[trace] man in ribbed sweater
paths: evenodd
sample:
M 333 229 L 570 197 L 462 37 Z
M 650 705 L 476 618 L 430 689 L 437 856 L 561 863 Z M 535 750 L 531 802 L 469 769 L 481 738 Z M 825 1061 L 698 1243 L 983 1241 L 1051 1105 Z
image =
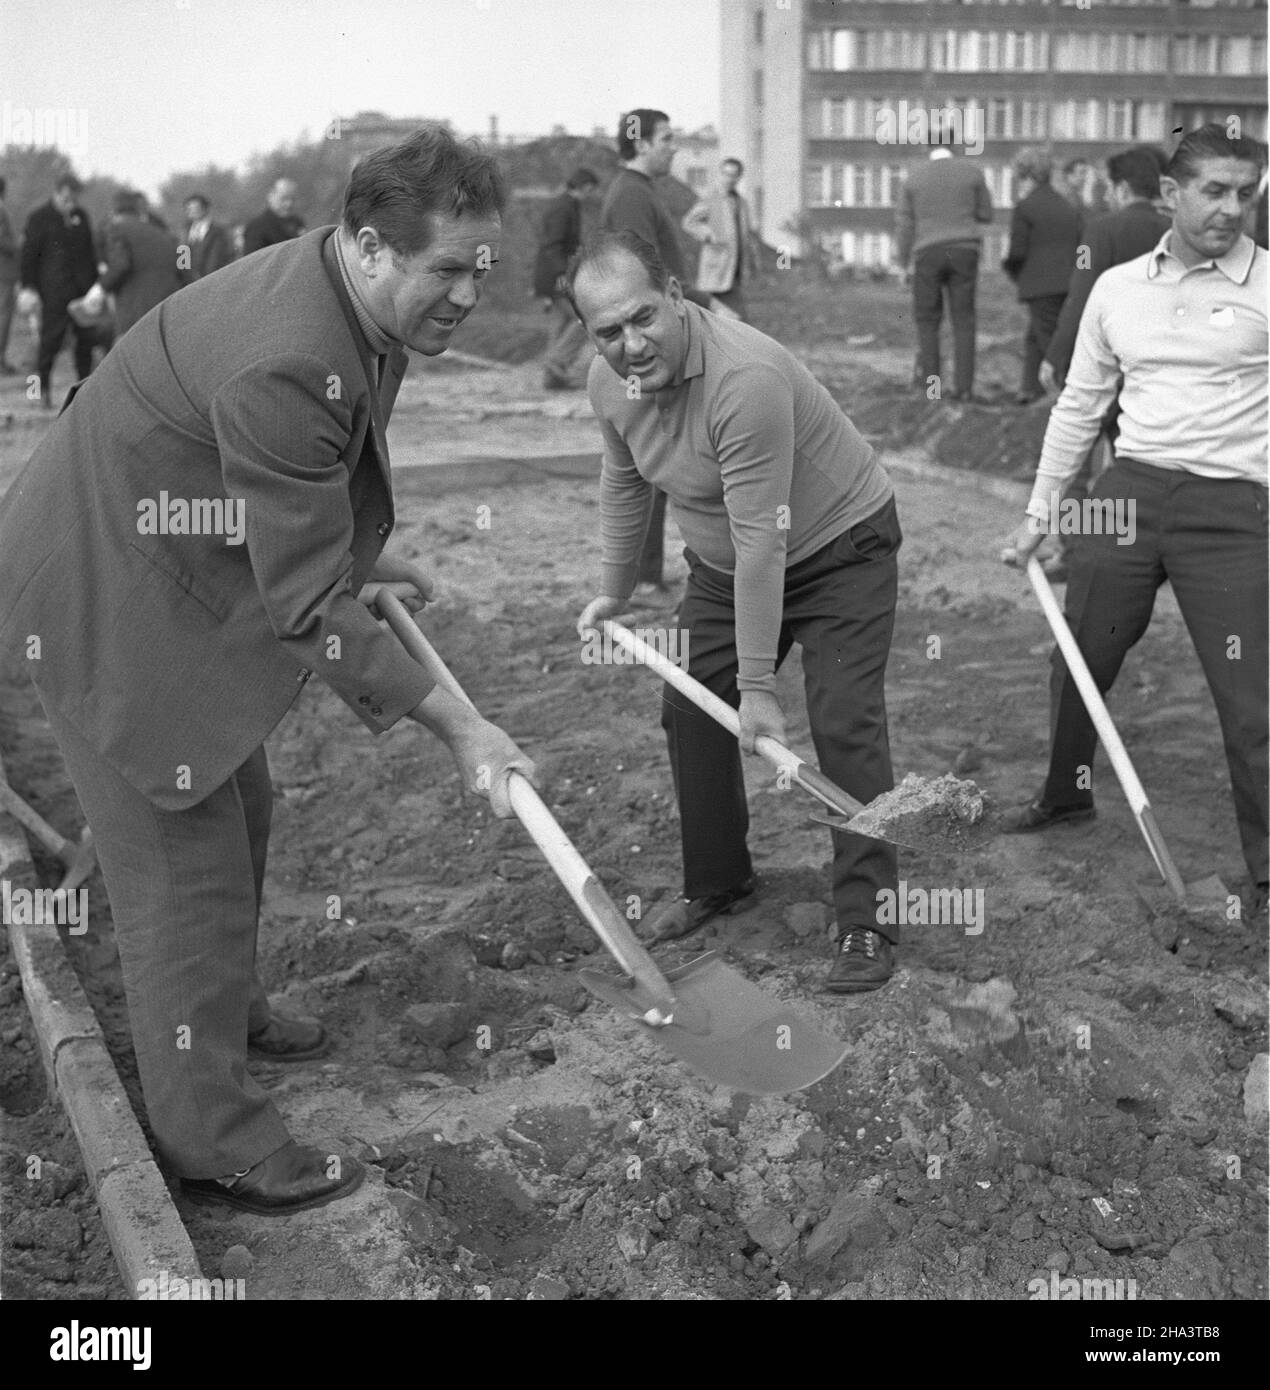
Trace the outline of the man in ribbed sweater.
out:
M 582 634 L 621 612 L 635 585 L 639 552 L 655 486 L 666 492 L 685 540 L 690 573 L 678 621 L 691 675 L 740 711 L 740 747 L 751 753 L 760 734 L 786 740 L 774 674 L 795 640 L 800 643 L 811 731 L 822 770 L 865 802 L 893 786 L 883 688 L 896 604 L 896 554 L 901 540 L 892 487 L 870 448 L 826 391 L 788 351 L 750 326 L 711 314 L 688 302 L 649 244 L 629 233 L 603 233 L 576 257 L 569 281 L 575 305 L 598 350 L 587 387 L 604 439 L 601 497 L 603 556 L 601 591 L 578 619 Z M 751 897 L 755 883 L 746 841 L 748 818 L 738 741 L 668 685 L 662 709 L 681 819 L 685 894 L 649 922 L 645 934 L 656 941 L 682 936 Z M 827 987 L 844 993 L 879 988 L 892 974 L 895 927 L 879 927 L 879 893 L 896 891 L 895 849 L 884 842 L 838 833 L 834 843 L 833 884 L 839 946 Z
M 981 172 L 965 158 L 953 158 L 949 149 L 935 148 L 928 163 L 914 168 L 904 184 L 896 214 L 896 264 L 907 273 L 911 257 L 914 316 L 919 339 L 919 369 L 923 392 L 929 392 L 932 378 L 940 378 L 939 338 L 946 290 L 954 344 L 953 392 L 938 392 L 945 399 L 969 401 L 972 394 L 975 352 L 975 297 L 983 224 L 993 221 L 992 200 Z

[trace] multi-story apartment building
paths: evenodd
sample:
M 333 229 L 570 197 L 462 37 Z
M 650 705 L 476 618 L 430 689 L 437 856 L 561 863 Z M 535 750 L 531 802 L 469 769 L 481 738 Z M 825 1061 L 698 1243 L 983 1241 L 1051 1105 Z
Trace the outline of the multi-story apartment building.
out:
M 1244 133 L 1266 138 L 1266 0 L 722 0 L 721 146 L 747 161 L 747 185 L 765 241 L 802 254 L 811 240 L 852 267 L 880 267 L 890 263 L 894 204 L 909 162 L 929 155 L 924 127 L 934 125 L 934 139 L 957 137 L 980 163 L 999 213 L 985 248 L 989 257 L 999 256 L 1014 192 L 1010 161 L 1024 145 L 1045 145 L 1059 164 L 1081 155 L 1096 165 L 1117 149 L 1141 142 L 1172 148 L 1176 129 L 1237 116 Z

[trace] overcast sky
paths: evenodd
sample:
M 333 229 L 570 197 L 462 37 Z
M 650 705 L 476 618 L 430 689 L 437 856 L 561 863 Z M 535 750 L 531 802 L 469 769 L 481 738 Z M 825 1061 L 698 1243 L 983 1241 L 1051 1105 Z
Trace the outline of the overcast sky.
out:
M 484 133 L 494 113 L 504 134 L 544 133 L 556 124 L 586 134 L 597 124 L 614 130 L 620 110 L 633 105 L 661 106 L 684 129 L 717 122 L 719 75 L 718 9 L 724 0 L 273 0 L 0 0 L 0 146 L 22 138 L 22 121 L 53 109 L 59 138 L 82 174 L 107 173 L 152 192 L 171 171 L 209 164 L 240 166 L 249 156 L 308 133 L 316 136 L 334 116 L 379 109 L 389 115 L 446 118 L 467 133 Z

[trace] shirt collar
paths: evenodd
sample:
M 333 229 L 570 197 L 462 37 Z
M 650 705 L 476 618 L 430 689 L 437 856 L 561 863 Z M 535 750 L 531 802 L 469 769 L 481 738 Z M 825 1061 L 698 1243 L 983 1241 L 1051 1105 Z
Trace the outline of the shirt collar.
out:
M 1166 260 L 1175 263 L 1179 270 L 1178 278 L 1193 270 L 1217 268 L 1233 283 L 1240 284 L 1246 283 L 1257 245 L 1243 233 L 1230 251 L 1220 258 L 1210 258 L 1188 268 L 1169 248 L 1172 231 L 1171 227 L 1161 238 L 1149 255 L 1147 271 L 1148 279 L 1154 279 L 1162 273 Z
M 387 354 L 397 344 L 383 332 L 371 316 L 363 301 L 361 294 L 348 269 L 344 255 L 341 237 L 338 228 L 334 237 L 337 262 L 359 326 L 372 352 L 377 355 Z
M 705 311 L 690 301 L 683 300 L 687 311 L 685 322 L 687 341 L 683 364 L 670 385 L 677 387 L 692 378 L 704 374 L 703 331 L 703 318 Z

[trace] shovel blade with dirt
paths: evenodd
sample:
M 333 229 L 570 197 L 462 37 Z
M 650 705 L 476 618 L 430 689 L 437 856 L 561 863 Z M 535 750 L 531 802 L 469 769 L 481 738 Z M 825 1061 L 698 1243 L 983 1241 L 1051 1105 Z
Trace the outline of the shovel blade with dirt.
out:
M 525 776 L 513 772 L 508 788 L 512 809 L 563 884 L 579 910 L 628 978 L 621 980 L 593 970 L 580 971 L 580 979 L 591 992 L 626 1015 L 689 1068 L 713 1082 L 753 1094 L 783 1094 L 810 1086 L 833 1070 L 845 1056 L 846 1047 L 758 988 L 712 953 L 664 975 Z M 442 687 L 474 709 L 470 700 L 400 602 L 386 589 L 375 602 L 406 650 Z

